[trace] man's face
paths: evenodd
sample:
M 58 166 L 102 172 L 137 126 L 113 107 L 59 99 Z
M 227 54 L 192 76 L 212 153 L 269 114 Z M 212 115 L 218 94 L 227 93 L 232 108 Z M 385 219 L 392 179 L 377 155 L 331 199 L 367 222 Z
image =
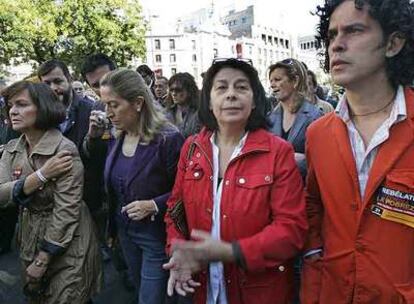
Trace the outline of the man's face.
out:
M 72 89 L 70 81 L 66 77 L 63 72 L 61 68 L 56 67 L 47 74 L 40 77 L 40 80 L 44 83 L 50 86 L 52 90 L 56 93 L 60 101 L 62 101 L 66 105 L 68 105 L 70 100 L 71 94 L 71 89 Z
M 85 90 L 83 84 L 79 81 L 75 81 L 72 83 L 72 87 L 75 92 L 76 93 L 81 96 L 83 95 Z
M 155 91 L 156 98 L 158 99 L 162 98 L 167 94 L 168 84 L 166 80 L 164 79 L 156 79 L 154 87 Z
M 109 66 L 107 65 L 102 65 L 104 66 L 100 66 L 93 71 L 85 74 L 86 81 L 87 81 L 89 85 L 98 96 L 100 96 L 100 81 L 103 76 L 107 73 L 111 71 Z
M 386 61 L 384 35 L 379 23 L 369 15 L 367 4 L 361 9 L 356 9 L 354 1 L 347 0 L 338 6 L 331 16 L 329 27 L 329 46 L 328 51 L 330 59 L 330 72 L 335 83 L 349 89 L 356 85 L 363 85 L 375 83 L 375 80 L 381 79 L 386 76 Z

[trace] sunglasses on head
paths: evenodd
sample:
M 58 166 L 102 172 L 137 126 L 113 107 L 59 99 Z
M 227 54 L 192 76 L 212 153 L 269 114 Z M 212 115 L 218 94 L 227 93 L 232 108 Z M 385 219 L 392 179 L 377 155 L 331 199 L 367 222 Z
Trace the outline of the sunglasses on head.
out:
M 212 65 L 230 60 L 238 61 L 246 63 L 252 66 L 253 66 L 253 61 L 251 59 L 247 58 L 216 58 L 212 60 Z
M 282 64 L 291 65 L 293 65 L 294 62 L 293 59 L 288 58 L 290 59 L 285 59 L 281 61 Z

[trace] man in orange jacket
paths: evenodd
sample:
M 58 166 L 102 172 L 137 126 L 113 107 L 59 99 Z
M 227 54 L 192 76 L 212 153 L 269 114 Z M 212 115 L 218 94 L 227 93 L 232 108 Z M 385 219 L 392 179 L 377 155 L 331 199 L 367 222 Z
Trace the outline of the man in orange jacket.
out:
M 307 185 L 307 209 L 310 228 L 304 259 L 301 295 L 302 303 L 336 304 L 363 303 L 381 304 L 414 303 L 414 90 L 410 87 L 414 79 L 414 2 L 407 0 L 325 0 L 325 5 L 316 10 L 320 17 L 319 40 L 326 48 L 325 69 L 330 72 L 335 83 L 344 87 L 346 92 L 335 111 L 318 120 L 308 128 L 307 141 L 308 180 Z

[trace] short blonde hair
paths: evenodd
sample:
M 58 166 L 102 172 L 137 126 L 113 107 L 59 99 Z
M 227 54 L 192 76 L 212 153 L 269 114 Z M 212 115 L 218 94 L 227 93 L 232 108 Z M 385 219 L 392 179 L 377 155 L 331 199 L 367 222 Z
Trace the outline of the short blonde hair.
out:
M 142 77 L 138 72 L 128 69 L 117 69 L 106 74 L 100 81 L 100 85 L 109 87 L 115 94 L 131 103 L 137 100 L 138 97 L 144 97 L 144 102 L 139 116 L 138 125 L 138 129 L 140 137 L 140 141 L 147 143 L 154 139 L 156 135 L 161 133 L 162 129 L 166 127 L 172 126 L 172 124 L 168 122 L 163 112 L 157 109 L 156 102 L 149 88 Z
M 296 91 L 298 95 L 296 105 L 292 108 L 293 112 L 297 112 L 301 106 L 304 100 L 308 95 L 307 73 L 307 69 L 301 62 L 297 60 L 292 58 L 288 58 L 278 62 L 274 64 L 269 67 L 269 78 L 271 74 L 275 69 L 281 69 L 285 70 L 288 78 L 292 81 L 297 80 L 297 84 Z

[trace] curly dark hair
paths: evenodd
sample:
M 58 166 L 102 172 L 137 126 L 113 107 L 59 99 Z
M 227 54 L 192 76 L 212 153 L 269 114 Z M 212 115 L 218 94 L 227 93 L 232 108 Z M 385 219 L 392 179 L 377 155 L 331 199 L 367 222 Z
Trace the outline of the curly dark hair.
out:
M 407 0 L 353 0 L 357 9 L 362 9 L 364 5 L 368 5 L 368 10 L 371 17 L 378 21 L 384 33 L 384 38 L 395 32 L 400 33 L 406 40 L 404 47 L 396 56 L 387 59 L 387 74 L 391 82 L 395 86 L 400 85 L 412 85 L 414 78 L 414 2 Z M 328 34 L 330 19 L 331 16 L 338 6 L 346 0 L 325 0 L 324 6 L 318 6 L 314 14 L 319 16 L 320 20 L 317 30 L 316 38 L 319 46 L 324 46 L 325 48 L 321 53 L 325 56 L 321 63 L 326 72 L 329 72 L 329 56 L 328 52 L 329 42 Z
M 187 90 L 187 99 L 185 103 L 191 108 L 191 109 L 196 110 L 198 109 L 200 97 L 200 93 L 194 78 L 192 75 L 186 72 L 182 72 L 184 73 L 179 73 L 175 74 L 170 78 L 168 82 L 168 87 L 170 88 L 173 84 L 178 85 L 182 87 L 186 92 Z

